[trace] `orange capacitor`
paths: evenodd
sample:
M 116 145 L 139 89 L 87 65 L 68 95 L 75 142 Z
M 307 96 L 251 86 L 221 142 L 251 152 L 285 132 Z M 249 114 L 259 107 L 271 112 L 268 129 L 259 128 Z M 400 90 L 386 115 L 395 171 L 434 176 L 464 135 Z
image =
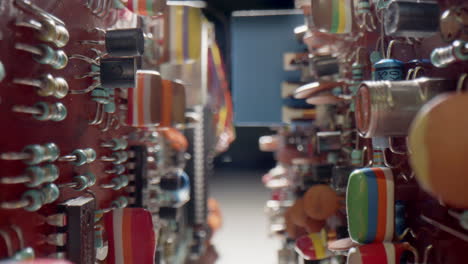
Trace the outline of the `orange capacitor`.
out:
M 174 128 L 171 127 L 162 131 L 163 136 L 168 140 L 172 148 L 176 150 L 181 152 L 185 152 L 186 151 L 188 147 L 188 143 L 187 139 L 183 133 L 182 133 L 178 130 Z
M 161 107 L 161 120 L 160 127 L 166 128 L 173 125 L 181 125 L 185 123 L 185 111 L 186 103 L 185 92 L 185 88 L 183 84 L 179 81 L 163 80 L 163 87 Z
M 306 213 L 310 218 L 318 220 L 325 220 L 336 213 L 340 207 L 340 198 L 332 188 L 326 185 L 321 184 L 319 185 L 315 185 L 307 190 L 303 198 L 304 200 L 304 209 Z

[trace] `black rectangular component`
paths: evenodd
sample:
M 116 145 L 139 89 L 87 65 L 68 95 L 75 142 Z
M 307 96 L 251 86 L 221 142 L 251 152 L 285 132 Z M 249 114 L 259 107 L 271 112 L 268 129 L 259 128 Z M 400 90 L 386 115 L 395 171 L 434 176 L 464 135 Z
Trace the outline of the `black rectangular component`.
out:
M 130 146 L 130 150 L 135 154 L 129 161 L 135 164 L 134 169 L 129 172 L 135 176 L 135 181 L 130 183 L 135 186 L 135 192 L 130 195 L 135 198 L 135 203 L 130 206 L 135 207 L 145 207 L 144 202 L 144 198 L 145 192 L 147 188 L 147 157 L 148 159 L 147 147 L 143 145 L 133 145 L 135 146 Z
M 66 214 L 67 218 L 67 223 L 65 231 L 67 234 L 66 253 L 67 258 L 74 263 L 87 264 L 94 264 L 96 254 L 95 250 L 94 221 L 94 215 L 96 207 L 96 200 L 92 197 L 79 196 L 81 197 L 74 198 L 58 205 L 60 211 Z

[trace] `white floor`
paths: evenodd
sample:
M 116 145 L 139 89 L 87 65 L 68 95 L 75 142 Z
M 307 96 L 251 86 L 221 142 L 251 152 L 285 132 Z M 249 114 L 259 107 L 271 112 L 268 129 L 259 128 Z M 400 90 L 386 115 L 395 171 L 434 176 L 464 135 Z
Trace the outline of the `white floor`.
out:
M 210 196 L 216 198 L 220 204 L 224 221 L 222 229 L 215 235 L 214 241 L 219 257 L 217 264 L 273 264 L 277 263 L 276 256 L 276 252 L 280 245 L 278 241 L 267 236 L 267 220 L 263 212 L 265 204 L 269 196 L 268 190 L 264 188 L 261 181 L 262 171 L 259 172 L 215 170 L 215 175 L 210 181 Z

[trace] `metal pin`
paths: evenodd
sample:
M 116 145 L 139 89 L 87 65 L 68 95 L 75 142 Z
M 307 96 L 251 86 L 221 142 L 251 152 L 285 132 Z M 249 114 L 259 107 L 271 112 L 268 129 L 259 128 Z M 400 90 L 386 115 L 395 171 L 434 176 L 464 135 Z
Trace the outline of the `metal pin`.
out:
M 13 247 L 11 238 L 7 231 L 0 229 L 0 235 L 3 239 L 6 247 L 8 256 L 14 255 L 13 254 Z
M 94 65 L 99 66 L 99 57 L 95 59 L 90 58 L 86 56 L 78 54 L 72 54 L 69 59 L 76 59 L 81 60 L 87 63 Z
M 360 28 L 364 28 L 366 30 L 370 32 L 375 31 L 377 27 L 376 28 L 375 22 L 370 9 L 370 4 L 368 0 L 359 0 L 358 2 L 357 9 L 357 13 L 361 20 L 361 21 L 362 22 L 358 23 Z
M 95 213 L 97 214 L 106 213 L 111 211 L 115 209 L 119 209 L 124 208 L 128 206 L 129 202 L 132 200 L 125 196 L 119 196 L 118 198 L 111 202 L 111 204 L 109 208 L 104 208 L 96 211 Z
M 56 214 L 49 215 L 45 217 L 44 216 L 44 220 L 48 225 L 58 227 L 63 227 L 67 225 L 67 217 L 65 213 L 58 213 Z
M 100 18 L 103 18 L 108 15 L 109 9 L 110 9 L 112 5 L 112 1 L 106 0 L 88 0 L 86 4 L 86 7 L 91 10 L 92 14 Z M 97 5 L 96 3 L 97 1 Z
M 439 222 L 425 216 L 426 215 L 420 215 L 421 219 L 429 224 L 430 224 L 462 240 L 466 242 L 468 242 L 468 235 L 465 234 L 451 228 Z
M 119 164 L 123 163 L 127 161 L 129 157 L 128 153 L 125 151 L 117 151 L 119 152 L 114 152 L 110 155 L 112 156 L 105 156 L 101 157 L 101 161 L 112 162 L 115 164 Z
M 65 26 L 65 24 L 62 20 L 40 8 L 34 4 L 29 0 L 15 0 L 15 4 L 24 11 L 37 15 L 42 18 L 47 19 L 51 19 L 56 23 Z
M 15 49 L 22 50 L 33 54 L 33 59 L 37 62 L 41 64 L 49 65 L 55 69 L 62 69 L 66 67 L 68 63 L 68 58 L 65 52 L 61 50 L 55 50 L 48 46 L 44 44 L 39 44 L 35 46 L 30 45 L 22 43 L 15 43 Z
M 27 167 L 24 173 L 20 175 L 13 177 L 0 177 L 0 184 L 14 184 L 25 183 L 27 187 L 36 187 L 42 184 L 55 181 L 59 176 L 59 171 L 58 167 L 52 164 L 46 164 L 44 167 L 34 166 Z
M 74 150 L 71 154 L 63 156 L 58 159 L 60 161 L 68 162 L 72 162 L 73 165 L 78 166 L 91 163 L 96 160 L 96 153 L 94 149 L 90 148 L 87 148 L 83 149 L 78 149 Z
M 97 106 L 95 116 L 95 118 L 87 124 L 94 125 L 101 124 L 104 118 L 105 113 L 104 112 L 104 104 L 98 103 Z M 94 91 L 97 90 L 96 88 Z
M 69 33 L 67 29 L 63 25 L 55 23 L 55 21 L 47 18 L 42 20 L 41 22 L 33 19 L 30 19 L 26 21 L 16 21 L 15 25 L 19 27 L 25 27 L 33 29 L 37 31 L 37 35 L 38 39 L 55 44 L 58 48 L 64 47 L 68 43 L 69 39 Z
M 101 147 L 109 148 L 114 151 L 121 150 L 123 150 L 127 148 L 128 144 L 127 140 L 124 138 L 114 138 L 110 140 L 111 141 L 101 143 Z
M 53 96 L 56 98 L 61 99 L 65 97 L 68 93 L 69 87 L 67 81 L 63 78 L 59 77 L 55 77 L 50 74 L 45 74 L 38 79 L 20 78 L 14 78 L 12 83 L 35 87 L 39 88 L 36 93 L 41 96 Z
M 460 226 L 465 229 L 468 230 L 468 211 L 465 211 L 461 213 L 459 213 L 453 210 L 449 210 L 448 213 L 451 216 L 455 218 L 459 221 Z
M 65 233 L 53 233 L 46 236 L 45 241 L 47 244 L 57 246 L 65 246 L 66 244 L 67 238 L 67 234 Z
M 14 105 L 11 111 L 21 113 L 32 114 L 34 119 L 41 121 L 53 121 L 57 122 L 61 121 L 65 119 L 67 115 L 67 108 L 61 102 L 51 103 L 40 101 L 32 106 Z
M 20 246 L 20 248 L 25 248 L 25 243 L 23 235 L 21 228 L 18 228 L 20 227 L 14 224 L 12 226 L 11 224 L 11 229 L 14 231 L 18 239 Z
M 96 183 L 96 177 L 93 173 L 89 172 L 88 173 L 84 173 L 84 174 L 73 177 L 73 181 L 69 183 L 59 184 L 58 187 L 61 188 L 72 188 L 78 191 L 81 191 L 92 186 Z
M 427 264 L 428 262 L 430 253 L 433 249 L 434 248 L 433 245 L 429 245 L 425 248 L 424 253 L 424 255 L 423 264 Z
M 47 143 L 43 145 L 34 144 L 32 145 L 28 145 L 23 148 L 22 152 L 8 152 L 0 154 L 0 159 L 7 160 L 21 160 L 28 165 L 35 165 L 44 162 L 53 162 L 58 158 L 59 154 L 59 149 L 57 145 L 53 143 Z
M 112 121 L 113 123 L 112 115 L 108 114 L 106 115 L 107 117 L 106 125 L 102 128 L 101 127 L 101 131 L 105 132 L 109 130 L 111 126 Z M 103 116 L 105 115 L 104 113 Z M 105 106 L 104 107 L 105 109 Z
M 101 184 L 101 188 L 108 189 L 119 190 L 127 186 L 128 186 L 130 180 L 128 176 L 126 175 L 119 175 L 121 176 L 115 177 L 113 178 L 110 183 L 105 184 Z
M 127 168 L 123 165 L 120 164 L 116 165 L 115 165 L 111 168 L 113 169 L 105 170 L 105 173 L 110 174 L 115 174 L 119 175 L 124 173 L 126 169 Z
M 4 201 L 0 203 L 0 208 L 5 209 L 19 209 L 23 208 L 27 211 L 36 211 L 40 209 L 43 205 L 51 203 L 58 199 L 60 192 L 57 186 L 53 183 L 49 183 L 38 189 L 32 189 L 25 192 L 23 194 L 19 200 L 11 201 Z
M 409 233 L 413 238 L 417 238 L 417 236 L 412 229 L 408 228 L 406 228 L 401 235 L 398 236 L 398 240 L 403 240 Z

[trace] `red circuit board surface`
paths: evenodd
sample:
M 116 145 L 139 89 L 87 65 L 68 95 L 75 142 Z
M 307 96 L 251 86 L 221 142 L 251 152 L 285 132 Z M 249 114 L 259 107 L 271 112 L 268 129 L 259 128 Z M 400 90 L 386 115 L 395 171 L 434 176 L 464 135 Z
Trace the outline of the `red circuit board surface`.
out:
M 55 162 L 61 172 L 56 184 L 71 182 L 73 177 L 81 173 L 92 172 L 97 176 L 97 183 L 90 189 L 96 195 L 98 208 L 109 207 L 110 202 L 124 192 L 110 189 L 105 190 L 100 188 L 100 184 L 109 182 L 112 176 L 103 172 L 112 165 L 108 162 L 99 161 L 99 157 L 111 154 L 111 150 L 99 146 L 103 142 L 126 135 L 134 129 L 122 126 L 118 129 L 104 132 L 97 126 L 87 125 L 95 116 L 97 104 L 90 99 L 90 94 L 77 95 L 69 94 L 64 99 L 56 99 L 52 97 L 41 97 L 36 94 L 35 88 L 13 84 L 12 78 L 36 78 L 46 73 L 65 78 L 68 82 L 70 89 L 86 89 L 91 83 L 91 79 L 76 80 L 73 76 L 85 74 L 90 71 L 90 65 L 79 60 L 70 60 L 67 67 L 61 70 L 54 70 L 49 66 L 36 63 L 29 53 L 13 49 L 16 42 L 26 43 L 34 45 L 41 43 L 35 36 L 32 30 L 16 27 L 14 23 L 16 19 L 35 18 L 17 8 L 11 0 L 0 1 L 0 61 L 5 65 L 6 77 L 0 84 L 0 126 L 2 130 L 0 137 L 0 152 L 21 151 L 23 147 L 29 144 L 42 144 L 53 141 L 60 149 L 60 155 L 66 155 L 79 148 L 93 148 L 97 153 L 98 158 L 93 163 L 78 167 L 66 162 Z M 92 57 L 91 46 L 79 45 L 78 40 L 96 40 L 103 37 L 87 31 L 96 27 L 104 29 L 114 26 L 118 22 L 118 28 L 135 27 L 135 18 L 133 14 L 124 10 L 112 10 L 104 20 L 95 16 L 85 6 L 85 1 L 58 1 L 40 0 L 33 3 L 63 20 L 70 34 L 70 41 L 63 49 L 68 56 L 79 54 Z M 45 206 L 37 212 L 27 212 L 21 209 L 13 210 L 0 210 L 0 228 L 8 229 L 13 222 L 23 230 L 26 245 L 34 248 L 37 257 L 44 257 L 54 252 L 56 248 L 43 243 L 44 236 L 55 231 L 52 227 L 43 224 L 43 215 L 48 215 L 56 210 L 55 205 L 71 198 L 87 194 L 69 189 L 62 189 L 59 199 L 55 203 Z M 11 112 L 13 105 L 32 105 L 38 101 L 55 102 L 60 101 L 67 107 L 68 115 L 64 121 L 59 122 L 34 120 L 30 115 Z M 18 200 L 27 189 L 22 183 L 13 185 L 0 185 L 0 200 Z M 0 160 L 0 176 L 13 176 L 21 174 L 26 167 L 23 162 Z M 3 241 L 0 245 L 0 258 L 6 257 L 6 249 Z M 13 242 L 17 244 L 16 237 L 12 236 Z

